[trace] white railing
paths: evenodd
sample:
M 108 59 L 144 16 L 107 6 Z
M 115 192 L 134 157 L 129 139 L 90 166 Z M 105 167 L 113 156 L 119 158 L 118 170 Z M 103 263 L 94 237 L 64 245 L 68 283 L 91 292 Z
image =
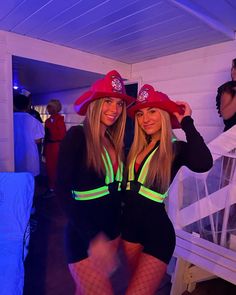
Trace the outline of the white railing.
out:
M 215 276 L 220 277 L 236 285 L 236 194 L 236 126 L 235 126 L 219 136 L 208 145 L 212 153 L 214 161 L 214 166 L 209 172 L 201 174 L 194 173 L 185 168 L 181 169 L 174 182 L 169 197 L 168 212 L 176 230 L 177 240 L 175 252 L 175 256 L 177 260 L 175 271 L 172 277 L 173 281 L 171 295 L 181 295 L 185 290 L 192 291 L 198 281 L 209 279 Z M 202 155 L 197 155 L 200 161 Z

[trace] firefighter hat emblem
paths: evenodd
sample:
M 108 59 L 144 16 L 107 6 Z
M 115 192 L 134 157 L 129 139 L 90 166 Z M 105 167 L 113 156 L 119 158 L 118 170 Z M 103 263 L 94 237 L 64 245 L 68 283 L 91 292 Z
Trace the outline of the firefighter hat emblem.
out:
M 88 105 L 93 101 L 102 98 L 110 97 L 119 98 L 123 99 L 126 103 L 127 106 L 131 104 L 135 99 L 132 97 L 127 95 L 123 81 L 120 75 L 117 71 L 113 70 L 106 74 L 105 77 L 94 82 L 88 91 L 87 91 L 78 98 L 77 99 L 74 104 L 75 111 L 80 115 L 85 115 L 87 110 Z

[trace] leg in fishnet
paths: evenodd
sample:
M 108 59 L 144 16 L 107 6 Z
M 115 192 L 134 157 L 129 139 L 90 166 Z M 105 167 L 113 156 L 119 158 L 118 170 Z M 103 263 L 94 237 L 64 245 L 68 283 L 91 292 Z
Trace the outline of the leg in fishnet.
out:
M 167 267 L 165 263 L 158 259 L 150 255 L 143 253 L 139 256 L 139 260 L 135 271 L 132 277 L 126 293 L 126 295 L 154 295 L 160 284 L 166 271 Z
M 99 233 L 90 243 L 90 245 L 88 251 L 89 256 L 94 267 L 104 273 L 105 276 L 109 277 L 117 268 L 119 264 L 119 261 L 117 253 L 118 246 L 120 241 L 119 237 L 113 240 L 108 240 L 106 236 L 102 233 Z
M 137 265 L 139 258 L 140 254 L 141 254 L 143 249 L 142 245 L 137 243 L 132 243 L 124 240 L 123 239 L 122 244 L 127 261 L 131 274 L 133 273 Z
M 113 290 L 110 282 L 108 277 L 104 275 L 104 272 L 100 271 L 101 270 L 95 268 L 90 258 L 87 258 L 79 262 L 71 264 L 69 264 L 69 268 L 76 285 L 76 291 L 75 295 L 101 295 L 99 294 L 114 295 Z

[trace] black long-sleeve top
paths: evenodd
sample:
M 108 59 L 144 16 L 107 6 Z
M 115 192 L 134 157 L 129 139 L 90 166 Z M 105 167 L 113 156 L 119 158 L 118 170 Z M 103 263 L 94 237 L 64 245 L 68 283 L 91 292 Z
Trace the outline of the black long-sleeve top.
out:
M 159 145 L 158 141 L 156 145 L 143 160 L 137 171 L 134 173 L 134 179 L 130 183 L 130 189 L 126 190 L 123 198 L 124 202 L 122 222 L 122 238 L 128 242 L 139 243 L 142 245 L 145 253 L 151 255 L 168 264 L 173 254 L 175 246 L 175 234 L 173 226 L 166 212 L 164 204 L 155 201 L 145 196 L 140 193 L 141 184 L 137 181 L 143 166 L 152 152 Z M 174 157 L 171 169 L 171 183 L 181 166 L 186 166 L 193 171 L 198 172 L 207 172 L 212 166 L 212 156 L 203 139 L 195 128 L 191 117 L 187 116 L 181 121 L 181 126 L 185 133 L 187 142 L 181 141 L 173 141 Z M 160 185 L 156 184 L 148 188 L 158 193 L 166 193 L 160 191 Z M 165 169 L 165 167 L 158 166 L 157 169 Z
M 170 183 L 171 183 L 179 170 L 182 166 L 186 166 L 192 171 L 200 173 L 208 171 L 212 167 L 213 163 L 212 156 L 201 135 L 196 129 L 194 125 L 193 120 L 189 115 L 183 118 L 181 123 L 181 127 L 185 133 L 187 142 L 181 141 L 176 141 L 173 143 L 175 156 L 172 164 L 171 173 L 171 179 Z M 134 172 L 135 174 L 135 179 L 138 179 L 139 174 L 145 162 L 154 149 L 158 146 L 160 142 L 157 142 L 156 146 L 151 150 L 143 160 L 138 170 Z M 160 192 L 158 186 L 151 186 L 150 188 L 156 192 Z M 161 169 L 161 167 L 158 168 Z
M 85 191 L 101 187 L 105 185 L 105 176 L 100 176 L 92 169 L 87 167 L 86 161 L 87 157 L 86 141 L 84 131 L 82 126 L 72 126 L 68 131 L 60 146 L 60 149 L 58 163 L 57 180 L 56 191 L 57 195 L 60 199 L 65 210 L 70 219 L 75 223 L 78 218 L 78 213 L 80 209 L 80 201 L 75 200 L 72 196 L 71 190 L 80 191 Z
M 202 173 L 207 171 L 211 168 L 213 164 L 213 160 L 210 151 L 204 141 L 204 140 L 200 134 L 196 129 L 194 125 L 193 120 L 190 116 L 186 116 L 188 117 L 184 117 L 181 123 L 181 127 L 185 133 L 187 142 L 179 141 L 174 142 L 175 153 L 176 155 L 172 167 L 171 178 L 171 182 L 177 173 L 181 166 L 186 166 L 191 170 L 195 172 Z
M 61 144 L 60 149 L 58 164 L 58 179 L 57 183 L 58 193 L 61 195 L 67 194 L 74 190 L 84 191 L 99 187 L 105 185 L 105 176 L 99 176 L 94 170 L 87 167 L 86 161 L 87 157 L 86 142 L 84 131 L 82 126 L 72 126 L 68 131 L 64 139 Z

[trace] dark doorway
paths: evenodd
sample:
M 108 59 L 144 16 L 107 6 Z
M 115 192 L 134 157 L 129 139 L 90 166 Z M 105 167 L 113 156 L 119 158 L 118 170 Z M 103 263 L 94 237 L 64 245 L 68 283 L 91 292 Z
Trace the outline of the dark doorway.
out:
M 134 123 L 132 119 L 128 116 L 127 115 L 126 127 L 124 143 L 125 143 L 125 155 L 126 157 L 128 153 L 133 140 L 134 130 Z M 138 88 L 138 83 L 135 83 L 131 84 L 125 85 L 126 91 L 126 93 L 130 96 L 137 98 Z

